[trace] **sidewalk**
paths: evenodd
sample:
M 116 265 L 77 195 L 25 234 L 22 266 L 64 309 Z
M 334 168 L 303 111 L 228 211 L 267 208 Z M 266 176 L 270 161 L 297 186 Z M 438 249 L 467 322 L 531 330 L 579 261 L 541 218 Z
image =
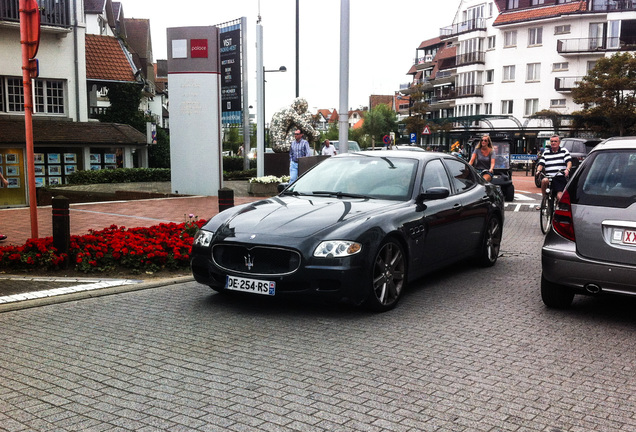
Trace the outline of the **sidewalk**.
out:
M 114 225 L 128 227 L 144 227 L 171 222 L 182 223 L 189 214 L 194 214 L 200 219 L 209 219 L 218 213 L 218 197 L 202 196 L 184 196 L 178 197 L 138 200 L 134 201 L 114 201 L 74 204 L 70 204 L 70 221 L 71 235 L 86 235 L 90 229 L 102 229 Z M 0 312 L 19 308 L 36 306 L 62 300 L 66 301 L 93 296 L 165 285 L 176 282 L 168 276 L 147 281 L 134 279 L 110 279 L 92 275 L 86 278 L 64 278 L 64 272 L 50 274 L 52 277 L 37 277 L 23 274 L 0 274 Z M 8 236 L 0 245 L 23 245 L 31 236 L 30 207 L 0 209 L 0 232 Z M 105 192 L 117 190 L 129 190 L 166 193 L 170 192 L 170 183 L 136 184 L 123 184 L 95 185 L 73 187 L 74 189 L 83 188 L 87 190 Z M 52 236 L 52 206 L 42 206 L 37 208 L 38 234 L 40 238 Z M 235 190 L 234 203 L 236 205 L 263 199 L 247 195 L 247 182 L 225 182 L 224 186 Z M 180 277 L 178 281 L 192 280 L 191 277 Z

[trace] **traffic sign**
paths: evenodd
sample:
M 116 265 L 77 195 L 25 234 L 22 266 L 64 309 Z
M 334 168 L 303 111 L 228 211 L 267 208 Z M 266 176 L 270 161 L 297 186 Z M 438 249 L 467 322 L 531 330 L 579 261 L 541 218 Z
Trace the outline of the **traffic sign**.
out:
M 385 144 L 389 144 L 391 141 L 391 137 L 389 135 L 385 135 L 383 138 L 383 143 Z
M 430 129 L 428 125 L 426 125 L 423 130 L 422 133 L 424 135 L 429 135 L 431 134 Z
M 410 141 L 411 143 L 415 143 L 416 141 L 416 133 L 410 133 Z

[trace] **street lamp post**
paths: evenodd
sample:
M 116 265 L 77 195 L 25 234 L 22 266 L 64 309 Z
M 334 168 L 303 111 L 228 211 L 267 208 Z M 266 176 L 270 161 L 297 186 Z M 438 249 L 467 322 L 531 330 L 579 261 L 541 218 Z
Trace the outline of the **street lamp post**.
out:
M 279 69 L 273 70 L 265 70 L 265 68 L 263 68 L 263 117 L 266 118 L 265 115 L 265 84 L 266 82 L 265 77 L 265 73 L 270 72 L 286 72 L 287 70 L 285 66 L 280 66 Z M 265 140 L 267 141 L 268 132 L 267 131 L 266 125 L 264 125 L 265 127 Z M 265 147 L 265 143 L 264 141 L 263 150 Z
M 258 67 L 257 72 L 257 99 L 258 109 L 257 132 L 257 152 L 256 156 L 257 160 L 257 177 L 260 177 L 264 175 L 265 132 L 265 72 L 286 72 L 286 67 L 282 66 L 276 70 L 266 70 L 262 62 L 262 52 L 258 51 L 259 56 L 257 58 Z M 257 40 L 261 41 L 262 46 L 262 27 L 257 26 L 257 30 L 260 30 L 260 33 L 257 32 Z

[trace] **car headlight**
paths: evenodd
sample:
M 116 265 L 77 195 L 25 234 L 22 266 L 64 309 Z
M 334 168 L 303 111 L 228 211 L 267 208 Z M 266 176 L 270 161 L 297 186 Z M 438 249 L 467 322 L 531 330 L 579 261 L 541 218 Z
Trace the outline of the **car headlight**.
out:
M 194 246 L 205 247 L 209 247 L 211 243 L 213 236 L 213 232 L 202 230 L 198 230 L 196 234 L 195 235 L 193 243 Z
M 313 255 L 316 257 L 337 258 L 353 255 L 361 251 L 362 247 L 360 243 L 349 241 L 336 240 L 332 241 L 322 241 L 316 248 Z

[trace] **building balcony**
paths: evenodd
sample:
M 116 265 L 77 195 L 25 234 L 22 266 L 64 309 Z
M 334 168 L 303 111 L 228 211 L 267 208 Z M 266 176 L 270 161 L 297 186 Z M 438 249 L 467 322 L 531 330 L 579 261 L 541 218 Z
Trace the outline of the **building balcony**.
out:
M 456 66 L 464 66 L 474 64 L 485 64 L 485 52 L 470 52 L 472 53 L 467 53 L 456 56 Z
M 466 21 L 456 24 L 450 26 L 444 27 L 440 29 L 440 37 L 443 39 L 453 37 L 468 32 L 481 30 L 486 31 L 486 18 L 478 18 L 470 20 Z
M 599 11 L 607 12 L 620 11 L 636 10 L 636 1 L 632 0 L 593 0 L 591 3 L 591 10 L 596 12 Z
M 41 25 L 44 26 L 71 27 L 70 2 L 73 0 L 38 0 L 41 12 Z M 0 21 L 6 21 L 19 23 L 19 0 L 2 0 L 0 3 Z
M 583 78 L 581 75 L 577 77 L 555 77 L 555 90 L 559 92 L 570 92 L 573 88 L 577 86 L 578 84 Z
M 604 52 L 609 51 L 631 51 L 636 50 L 636 37 L 614 37 L 598 38 L 587 38 L 561 39 L 557 41 L 557 52 L 563 55 L 572 54 Z
M 443 70 L 456 68 L 457 67 L 456 60 L 457 62 L 455 55 L 454 57 L 446 58 L 442 59 L 438 61 L 438 67 L 440 71 Z
M 483 85 L 469 85 L 467 86 L 455 87 L 456 96 L 457 98 L 468 97 L 483 97 Z

